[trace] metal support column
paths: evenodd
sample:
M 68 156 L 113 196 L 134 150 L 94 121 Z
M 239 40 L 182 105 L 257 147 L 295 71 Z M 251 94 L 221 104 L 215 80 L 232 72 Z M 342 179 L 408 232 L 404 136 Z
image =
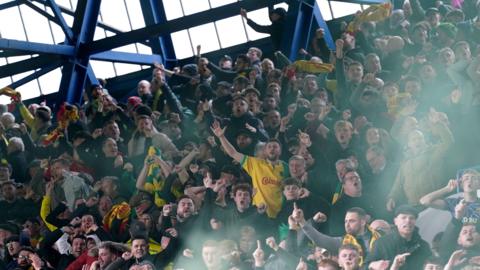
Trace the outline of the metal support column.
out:
M 313 6 L 313 16 L 318 26 L 319 27 L 324 29 L 324 38 L 328 47 L 332 50 L 335 50 L 335 46 L 333 38 L 326 22 L 323 17 L 321 13 L 320 8 L 316 0 Z
M 59 98 L 57 99 L 59 103 L 66 101 L 73 104 L 78 103 L 81 101 L 86 79 L 89 78 L 89 84 L 95 83 L 96 79 L 89 76 L 87 76 L 89 65 L 89 60 L 90 56 L 88 52 L 84 50 L 84 44 L 91 42 L 93 39 L 99 13 L 101 1 L 99 0 L 79 0 L 77 4 L 72 30 L 74 37 L 75 44 L 71 44 L 74 46 L 77 53 L 74 58 L 71 58 L 70 61 L 65 64 L 62 70 L 62 79 L 60 85 Z
M 299 49 L 303 48 L 308 49 L 310 39 L 314 34 L 316 29 L 319 27 L 323 28 L 325 32 L 324 37 L 327 44 L 330 49 L 334 50 L 334 42 L 325 20 L 324 20 L 319 7 L 316 1 L 299 1 L 296 3 L 290 3 L 287 19 L 288 19 L 287 24 L 291 27 L 287 29 L 287 37 L 291 37 L 284 51 L 288 53 L 289 59 L 293 61 L 297 58 Z
M 165 23 L 167 22 L 165 11 L 163 5 L 161 1 L 155 0 L 143 0 L 145 1 L 140 1 L 145 23 L 146 26 Z M 171 67 L 166 63 L 166 59 L 176 59 L 175 53 L 172 40 L 170 34 L 164 34 L 164 35 L 152 37 L 149 41 L 154 54 L 158 54 L 162 56 L 162 62 L 169 68 Z
M 311 7 L 301 1 L 290 4 L 288 13 L 287 18 L 287 23 L 290 27 L 288 30 L 288 37 L 291 37 L 291 41 L 284 50 L 291 61 L 296 60 L 298 53 L 299 49 L 304 48 L 307 43 L 308 45 L 308 37 L 310 22 L 312 15 L 312 11 Z

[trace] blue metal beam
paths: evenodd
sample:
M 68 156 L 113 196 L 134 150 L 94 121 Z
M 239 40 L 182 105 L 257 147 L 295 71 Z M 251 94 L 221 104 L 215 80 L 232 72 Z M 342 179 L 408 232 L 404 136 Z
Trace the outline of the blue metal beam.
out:
M 26 55 L 30 55 L 30 53 L 24 51 L 14 50 L 2 50 L 4 51 L 0 51 L 0 58 L 5 57 L 10 57 Z
M 91 59 L 95 60 L 116 62 L 132 64 L 151 65 L 155 62 L 161 63 L 162 59 L 161 55 L 152 54 L 152 55 L 132 53 L 113 51 L 109 51 L 100 53 L 91 56 Z
M 83 91 L 87 77 L 91 79 L 94 74 L 89 75 L 89 54 L 87 54 L 81 49 L 84 44 L 91 42 L 93 39 L 99 14 L 101 1 L 99 0 L 79 0 L 76 9 L 72 29 L 74 36 L 76 52 L 75 57 L 65 64 L 62 70 L 62 77 L 60 85 L 59 96 L 57 105 L 59 105 L 65 101 L 74 104 L 81 103 Z
M 98 22 L 97 26 L 107 31 L 111 32 L 115 34 L 123 33 L 124 32 L 114 27 L 109 25 L 102 22 Z M 60 11 L 68 15 L 73 16 L 75 15 L 74 11 L 71 10 L 67 8 L 57 5 L 59 7 Z M 44 5 L 48 4 L 46 0 L 31 0 L 40 3 Z M 48 18 L 54 18 L 53 16 L 44 11 L 41 14 L 47 17 Z M 149 46 L 148 42 L 138 42 L 148 46 Z M 58 24 L 58 22 L 53 19 L 51 19 L 53 22 Z M 38 9 L 37 11 L 40 13 Z M 29 0 L 25 0 L 28 1 L 30 1 Z
M 16 1 L 11 1 L 6 3 L 0 4 L 0 10 L 2 10 L 17 6 L 18 4 L 18 2 Z
M 38 69 L 50 64 L 58 62 L 59 63 L 63 61 L 60 57 L 51 55 L 42 55 L 38 56 L 24 60 L 0 66 L 0 78 L 11 76 L 25 72 Z
M 71 29 L 66 22 L 64 18 L 58 5 L 52 0 L 47 0 L 48 4 L 52 10 L 53 14 L 54 13 L 56 21 L 58 22 L 58 24 L 62 29 L 65 34 L 67 39 L 70 41 L 71 41 L 73 37 L 73 33 Z
M 54 12 L 55 16 L 53 16 L 30 1 L 26 0 L 20 1 L 38 13 L 42 15 L 51 21 L 55 23 L 61 27 L 67 39 L 67 40 L 71 41 L 73 37 L 73 35 L 72 31 L 68 26 L 65 21 L 61 13 L 59 15 L 55 14 L 55 9 L 51 8 Z
M 87 81 L 89 85 L 99 85 L 99 82 L 97 78 L 94 73 L 93 69 L 90 63 L 89 64 L 87 70 Z
M 38 78 L 43 75 L 61 66 L 63 64 L 60 62 L 56 63 L 54 63 L 46 66 L 31 74 L 21 79 L 16 81 L 9 85 L 10 88 L 14 89 L 19 87 L 33 80 Z
M 55 17 L 50 14 L 36 5 L 31 2 L 27 0 L 21 0 L 20 3 L 23 4 L 24 4 L 38 13 L 45 17 L 49 20 L 53 22 L 58 24 L 58 22 Z
M 312 32 L 314 34 L 317 26 L 324 29 L 324 37 L 328 47 L 333 50 L 335 48 L 333 39 L 329 30 L 328 26 L 323 18 L 319 7 L 316 0 L 312 3 L 298 2 L 290 5 L 287 24 L 292 28 L 287 28 L 287 36 L 292 38 L 288 42 L 287 48 L 289 59 L 293 60 L 297 58 L 297 55 L 300 48 L 308 48 Z M 297 13 L 296 15 L 289 13 Z M 316 22 L 316 25 L 313 23 Z
M 328 47 L 332 50 L 335 50 L 335 44 L 333 38 L 326 22 L 323 17 L 321 13 L 320 8 L 316 0 L 313 9 L 313 15 L 319 27 L 324 29 L 324 38 Z
M 190 15 L 163 23 L 147 26 L 145 28 L 133 30 L 129 32 L 118 34 L 114 36 L 94 41 L 86 46 L 87 51 L 93 54 L 130 44 L 143 40 L 149 39 L 155 36 L 167 35 L 174 32 L 211 22 L 214 20 L 219 20 L 231 17 L 239 14 L 240 8 L 244 8 L 247 10 L 253 10 L 284 2 L 286 0 L 244 0 L 215 8 L 202 12 Z
M 74 56 L 75 49 L 73 46 L 56 44 L 56 45 L 32 42 L 0 38 L 0 49 L 5 50 L 10 50 L 23 51 L 28 52 L 25 54 L 52 54 L 68 56 Z
M 295 60 L 298 54 L 298 50 L 303 47 L 306 42 L 307 34 L 310 29 L 308 28 L 311 17 L 311 8 L 301 2 L 297 2 L 290 5 L 287 15 L 287 19 L 286 23 L 287 27 L 286 29 L 288 40 L 284 51 L 288 52 L 288 56 L 291 61 Z M 284 45 L 285 48 L 285 42 Z
M 141 6 L 144 19 L 146 25 L 152 25 L 159 24 L 167 22 L 165 11 L 163 5 L 160 1 L 152 0 L 145 0 L 141 2 Z M 154 53 L 162 55 L 166 59 L 176 59 L 175 53 L 172 40 L 170 35 L 163 35 L 161 36 L 154 37 L 149 40 L 152 51 Z M 160 61 L 164 63 L 162 64 L 167 64 L 166 61 Z M 167 66 L 168 69 L 172 67 Z

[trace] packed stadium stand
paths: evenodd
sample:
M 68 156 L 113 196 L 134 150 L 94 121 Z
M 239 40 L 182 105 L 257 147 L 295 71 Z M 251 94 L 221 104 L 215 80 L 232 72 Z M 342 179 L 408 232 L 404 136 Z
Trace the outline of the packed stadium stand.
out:
M 371 269 L 375 270 L 480 269 L 480 29 L 480 0 L 102 0 L 0 0 L 0 270 L 144 270 L 148 269 L 189 270 L 298 270 Z

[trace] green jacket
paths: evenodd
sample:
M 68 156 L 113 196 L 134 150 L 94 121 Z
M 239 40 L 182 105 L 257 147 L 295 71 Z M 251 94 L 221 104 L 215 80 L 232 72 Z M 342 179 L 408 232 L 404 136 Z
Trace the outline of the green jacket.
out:
M 447 151 L 448 151 L 454 141 L 453 136 L 448 127 L 445 124 L 439 123 L 433 127 L 433 134 L 440 136 L 440 142 L 430 147 L 423 152 L 415 156 L 406 159 L 401 166 L 398 172 L 393 186 L 388 197 L 398 201 L 404 194 L 409 204 L 418 204 L 420 198 L 425 195 L 443 186 L 442 180 L 443 174 L 443 160 Z

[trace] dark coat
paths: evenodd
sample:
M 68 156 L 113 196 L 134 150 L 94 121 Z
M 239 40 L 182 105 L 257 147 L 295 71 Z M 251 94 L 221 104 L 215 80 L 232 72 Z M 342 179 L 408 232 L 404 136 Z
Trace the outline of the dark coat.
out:
M 411 240 L 409 241 L 401 237 L 397 230 L 395 230 L 389 234 L 382 237 L 376 241 L 373 249 L 366 259 L 366 265 L 374 261 L 381 260 L 390 260 L 392 263 L 396 255 L 407 253 L 411 253 L 406 259 L 405 264 L 399 269 L 422 269 L 425 260 L 432 254 L 428 243 L 421 238 L 417 230 L 414 233 Z

